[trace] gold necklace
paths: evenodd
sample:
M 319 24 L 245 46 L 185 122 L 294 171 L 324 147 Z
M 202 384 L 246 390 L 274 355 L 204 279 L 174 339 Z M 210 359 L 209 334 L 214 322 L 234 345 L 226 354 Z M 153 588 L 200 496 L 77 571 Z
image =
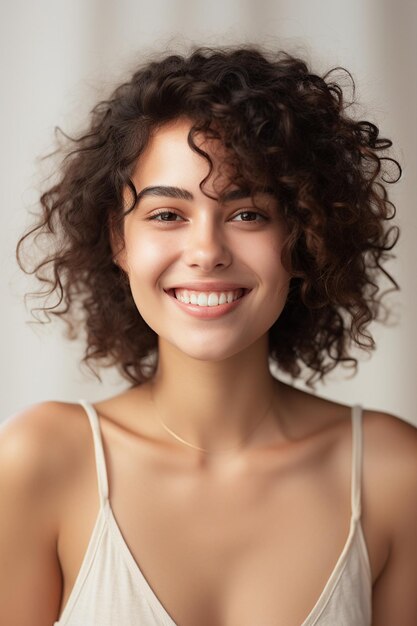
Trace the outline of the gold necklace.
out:
M 248 435 L 241 441 L 239 445 L 233 447 L 218 451 L 211 451 L 200 447 L 190 443 L 185 440 L 178 435 L 168 427 L 162 419 L 155 401 L 153 391 L 153 383 L 150 387 L 150 392 L 151 398 L 155 408 L 156 414 L 158 420 L 162 426 L 169 434 L 182 443 L 190 447 L 203 452 L 207 454 L 222 454 L 231 450 L 235 450 L 241 448 L 242 444 L 246 442 L 248 438 L 259 426 L 267 416 L 272 405 L 274 397 L 273 394 L 271 401 L 268 406 L 266 412 L 262 415 L 260 420 L 256 423 L 254 428 L 249 431 Z

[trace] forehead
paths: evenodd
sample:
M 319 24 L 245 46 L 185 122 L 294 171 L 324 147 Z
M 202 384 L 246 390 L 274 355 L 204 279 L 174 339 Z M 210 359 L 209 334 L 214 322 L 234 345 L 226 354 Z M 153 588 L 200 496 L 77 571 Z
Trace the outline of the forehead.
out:
M 166 124 L 154 130 L 146 147 L 138 159 L 133 173 L 134 181 L 142 186 L 153 184 L 185 186 L 197 186 L 210 173 L 210 166 L 207 159 L 189 146 L 188 135 L 193 123 L 185 117 Z M 233 168 L 224 161 L 226 151 L 221 141 L 212 139 L 197 133 L 193 138 L 195 145 L 209 155 L 213 168 L 209 181 L 205 184 L 205 188 L 217 188 L 222 188 L 233 181 Z

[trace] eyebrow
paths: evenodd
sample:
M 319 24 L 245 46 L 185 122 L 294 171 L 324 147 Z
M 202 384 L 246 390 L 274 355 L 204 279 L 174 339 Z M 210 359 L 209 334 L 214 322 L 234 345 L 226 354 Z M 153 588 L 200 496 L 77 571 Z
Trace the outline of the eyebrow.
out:
M 189 191 L 185 189 L 173 186 L 148 186 L 140 191 L 137 196 L 137 202 L 145 196 L 163 197 L 167 197 L 190 201 L 195 199 L 194 198 L 193 194 Z M 252 197 L 248 189 L 240 188 L 226 192 L 219 197 L 219 200 L 223 202 L 229 202 L 234 200 L 238 200 L 250 197 Z M 267 193 L 271 193 L 268 189 Z

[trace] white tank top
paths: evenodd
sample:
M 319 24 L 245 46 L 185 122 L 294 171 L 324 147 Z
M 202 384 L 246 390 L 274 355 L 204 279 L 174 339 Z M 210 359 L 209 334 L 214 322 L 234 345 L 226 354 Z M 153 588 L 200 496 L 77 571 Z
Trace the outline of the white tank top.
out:
M 87 413 L 93 434 L 100 500 L 100 508 L 82 564 L 69 598 L 59 619 L 53 626 L 178 626 L 165 609 L 148 583 L 134 559 L 122 535 L 112 511 L 108 496 L 108 481 L 98 417 L 94 407 L 85 400 L 79 400 Z M 362 409 L 360 405 L 352 407 L 352 429 L 353 439 L 351 491 L 351 512 L 350 528 L 347 540 L 332 572 L 318 600 L 301 626 L 371 626 L 372 600 L 372 584 L 369 558 L 360 520 L 361 508 L 362 426 Z M 277 626 L 282 622 L 277 614 Z

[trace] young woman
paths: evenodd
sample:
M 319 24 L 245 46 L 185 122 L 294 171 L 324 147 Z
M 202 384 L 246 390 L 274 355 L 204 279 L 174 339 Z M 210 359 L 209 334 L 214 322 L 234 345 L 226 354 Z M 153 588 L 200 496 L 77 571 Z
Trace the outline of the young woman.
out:
M 374 349 L 373 338 L 365 329 L 383 308 L 377 282 L 383 275 L 398 285 L 382 266 L 399 234 L 388 222 L 396 211 L 387 196 L 383 164 L 399 165 L 385 154 L 392 142 L 380 138 L 376 125 L 349 117 L 343 91 L 329 76 L 319 77 L 299 58 L 248 47 L 194 50 L 187 56 L 173 55 L 150 60 L 93 111 L 89 129 L 70 142 L 58 182 L 41 196 L 42 215 L 37 225 L 19 241 L 18 255 L 27 236 L 47 232 L 52 246 L 33 271 L 59 298 L 43 310 L 69 321 L 72 338 L 80 326 L 86 333 L 85 363 L 115 364 L 131 386 L 123 393 L 99 402 L 43 402 L 29 407 L 3 424 L 0 439 L 0 623 L 9 626 L 338 626 L 415 626 L 417 622 L 417 431 L 410 423 L 389 414 L 330 401 L 314 393 L 314 383 L 340 364 L 358 365 L 351 348 Z M 279 379 L 280 372 L 297 381 L 306 372 L 311 394 Z

